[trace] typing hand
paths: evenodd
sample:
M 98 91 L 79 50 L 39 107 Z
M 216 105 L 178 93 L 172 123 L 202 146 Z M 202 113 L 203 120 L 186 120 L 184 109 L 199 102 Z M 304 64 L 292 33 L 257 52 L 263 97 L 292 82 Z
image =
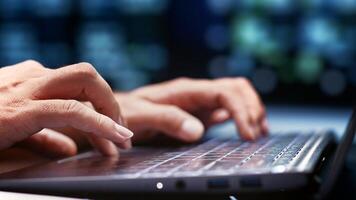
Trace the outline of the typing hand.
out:
M 140 109 L 146 113 L 145 117 L 139 117 L 133 122 L 150 120 L 149 124 L 144 123 L 146 127 L 149 126 L 164 132 L 172 136 L 188 141 L 196 140 L 202 136 L 204 130 L 203 125 L 210 125 L 223 122 L 229 119 L 233 119 L 237 127 L 242 138 L 250 140 L 256 139 L 262 135 L 267 134 L 268 130 L 268 126 L 265 112 L 265 108 L 258 95 L 249 81 L 243 78 L 228 78 L 213 80 L 197 80 L 184 78 L 140 88 L 129 94 L 149 101 L 154 104 L 147 104 Z M 137 126 L 133 126 L 129 116 L 127 116 L 129 127 L 135 130 Z M 124 115 L 127 105 L 122 104 Z
M 106 155 L 117 155 L 118 151 L 114 143 L 123 148 L 129 147 L 130 139 L 133 133 L 122 126 L 123 122 L 120 112 L 119 106 L 109 86 L 90 64 L 84 63 L 77 64 L 53 70 L 45 68 L 40 64 L 34 61 L 26 61 L 13 66 L 5 67 L 0 69 L 0 137 L 0 150 L 9 147 L 20 141 L 24 141 L 29 146 L 38 150 L 46 151 L 61 155 L 74 155 L 77 150 L 76 145 L 72 139 L 54 130 L 66 127 L 72 127 L 85 133 L 93 145 L 102 153 Z M 90 108 L 79 101 L 88 101 L 94 106 L 95 110 Z

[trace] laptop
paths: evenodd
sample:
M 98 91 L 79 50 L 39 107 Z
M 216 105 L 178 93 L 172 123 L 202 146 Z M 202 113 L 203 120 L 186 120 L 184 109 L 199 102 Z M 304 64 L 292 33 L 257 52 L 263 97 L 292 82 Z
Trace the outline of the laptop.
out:
M 301 194 L 311 194 L 315 197 L 322 199 L 327 196 L 337 178 L 353 140 L 356 128 L 356 111 L 354 110 L 344 135 L 337 146 L 333 131 L 329 130 L 294 133 L 272 134 L 255 142 L 242 141 L 238 139 L 211 139 L 197 144 L 185 146 L 144 147 L 138 147 L 122 152 L 120 157 L 104 157 L 95 152 L 88 152 L 72 157 L 11 172 L 0 175 L 0 190 L 10 191 L 35 192 L 51 194 L 70 194 L 85 195 L 102 193 L 123 194 L 225 194 L 247 195 L 293 193 L 295 197 Z M 238 199 L 231 195 L 230 199 Z

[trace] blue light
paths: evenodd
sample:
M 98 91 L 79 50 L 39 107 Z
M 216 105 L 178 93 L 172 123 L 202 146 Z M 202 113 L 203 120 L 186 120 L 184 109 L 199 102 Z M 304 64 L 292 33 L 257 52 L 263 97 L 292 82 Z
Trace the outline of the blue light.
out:
M 115 10 L 114 8 L 115 6 L 114 1 L 110 0 L 81 0 L 80 2 L 80 6 L 81 12 L 84 16 L 91 17 L 98 17 L 110 15 L 115 14 Z
M 39 16 L 47 17 L 58 16 L 64 16 L 69 14 L 71 9 L 72 3 L 71 5 L 71 0 L 33 0 L 33 3 L 31 4 L 33 12 Z
M 278 79 L 277 75 L 273 70 L 266 68 L 262 68 L 260 69 L 256 69 L 253 74 L 252 77 L 252 79 L 253 83 L 257 90 L 263 94 L 267 94 L 271 93 L 277 88 L 278 84 Z
M 24 14 L 24 12 L 28 11 L 28 2 L 30 1 L 24 0 L 1 0 L 0 3 L 0 16 L 4 18 L 10 18 L 17 17 L 23 14 Z
M 228 63 L 227 67 L 229 75 L 238 76 L 250 76 L 254 70 L 255 64 L 253 60 L 250 55 L 242 52 L 236 52 L 232 54 L 232 56 L 228 59 Z
M 264 22 L 256 18 L 252 17 L 247 17 L 236 23 L 238 24 L 234 27 L 234 40 L 238 42 L 237 46 L 242 45 L 242 48 L 244 48 L 251 51 L 256 51 L 259 46 L 264 42 L 268 40 L 268 33 L 267 28 Z
M 325 0 L 328 2 L 328 6 L 332 9 L 336 10 L 342 13 L 355 13 L 356 11 L 356 1 L 354 0 Z
M 347 74 L 348 78 L 353 86 L 356 86 L 356 67 L 353 67 L 349 68 L 349 69 Z M 356 62 L 354 63 L 355 65 L 356 63 Z
M 278 14 L 283 13 L 287 13 L 291 11 L 294 7 L 294 0 L 264 0 L 264 7 L 265 7 L 271 11 L 272 11 Z
M 334 43 L 330 44 L 325 50 L 325 52 L 328 58 L 333 65 L 334 66 L 343 68 L 350 67 L 353 65 L 352 62 L 352 52 L 350 48 L 350 46 L 353 44 L 348 44 L 347 41 L 345 41 L 340 39 Z
M 129 51 L 132 62 L 138 67 L 142 68 L 144 70 L 155 71 L 163 68 L 167 66 L 168 60 L 168 54 L 166 49 L 162 46 L 158 44 L 154 43 L 150 44 L 138 44 L 130 45 Z
M 208 67 L 210 75 L 211 76 L 214 78 L 224 77 L 229 76 L 228 67 L 228 58 L 225 56 L 216 56 L 209 62 Z
M 314 9 L 318 9 L 322 7 L 323 7 L 324 3 L 325 5 L 325 0 L 303 0 L 302 3 L 306 4 L 306 6 Z
M 0 26 L 0 57 L 2 58 L 1 62 L 5 64 L 12 64 L 20 62 L 29 59 L 39 59 L 39 49 L 38 42 L 34 30 L 32 26 L 28 24 L 14 23 L 10 23 Z
M 89 24 L 84 25 L 80 30 L 79 36 L 77 42 L 78 40 L 78 45 L 80 49 L 90 49 L 95 51 L 106 50 L 110 50 L 121 49 L 124 44 L 124 40 L 123 35 L 118 27 L 114 24 L 93 23 L 89 23 Z
M 331 46 L 335 43 L 337 42 L 338 35 L 337 30 L 337 29 L 332 22 L 326 19 L 318 17 L 314 17 L 316 18 L 311 18 L 304 21 L 302 25 L 301 31 L 300 33 L 303 39 L 303 45 L 313 49 L 314 50 L 319 51 L 323 51 Z
M 168 6 L 169 1 L 167 0 L 116 0 L 116 6 L 118 10 L 125 14 L 144 14 L 142 13 L 151 14 L 159 14 L 166 10 Z
M 324 72 L 320 80 L 320 86 L 323 92 L 328 95 L 331 96 L 335 96 L 339 95 L 344 92 L 344 91 L 346 88 L 346 78 L 344 74 L 340 71 L 336 70 L 329 70 Z
M 233 6 L 236 2 L 233 0 L 207 0 L 207 4 L 210 10 L 215 14 L 224 15 L 228 14 L 230 10 L 231 10 Z
M 217 25 L 213 25 L 209 27 L 208 28 L 205 34 L 205 38 L 207 46 L 215 50 L 223 50 L 228 47 L 229 42 L 228 27 L 219 24 Z
M 135 89 L 138 87 L 148 84 L 150 81 L 149 76 L 140 70 L 139 70 L 132 68 L 125 68 L 125 69 L 114 72 L 111 77 L 113 77 L 113 87 L 114 87 L 121 90 L 130 90 Z
M 42 61 L 45 66 L 54 67 L 62 66 L 66 65 L 71 62 L 70 61 L 71 57 L 69 56 L 72 55 L 71 48 L 65 43 L 48 43 L 41 46 L 42 58 L 41 62 Z
M 111 78 L 113 74 L 125 67 L 130 67 L 131 65 L 129 60 L 126 54 L 122 49 L 125 44 L 125 42 L 121 32 L 118 27 L 113 24 L 106 24 L 90 23 L 85 25 L 81 28 L 79 36 L 77 39 L 77 44 L 79 55 L 80 61 L 86 61 L 92 63 L 97 70 L 105 77 Z

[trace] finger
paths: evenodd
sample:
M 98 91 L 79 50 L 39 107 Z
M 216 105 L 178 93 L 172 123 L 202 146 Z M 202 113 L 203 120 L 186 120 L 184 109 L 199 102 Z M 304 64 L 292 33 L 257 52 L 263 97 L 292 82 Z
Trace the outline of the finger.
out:
M 96 136 L 89 135 L 87 137 L 91 145 L 104 155 L 107 156 L 119 156 L 119 152 L 117 148 L 114 143 L 108 140 L 100 138 Z M 125 141 L 124 143 L 118 143 L 117 146 L 121 148 L 126 149 L 131 148 L 131 146 L 124 145 L 129 141 Z M 82 104 L 86 106 L 89 108 L 93 109 L 93 105 L 89 102 L 85 102 Z M 126 121 L 125 123 L 122 119 L 119 119 L 119 124 L 123 124 L 126 125 Z
M 145 125 L 147 129 L 155 130 L 160 131 L 170 136 L 181 140 L 187 142 L 192 142 L 197 140 L 201 138 L 203 134 L 204 130 L 204 126 L 203 126 L 202 122 L 193 116 L 177 107 L 173 106 L 162 105 L 152 104 L 152 105 L 146 114 L 141 120 Z
M 77 152 L 77 147 L 74 141 L 70 138 L 65 135 L 64 135 L 59 132 L 49 129 L 44 129 L 39 132 L 33 135 L 29 138 L 20 143 L 19 145 L 27 148 L 39 153 L 52 157 L 63 157 L 72 156 L 76 154 Z
M 95 136 L 107 139 L 112 141 L 116 143 L 122 143 L 129 139 L 134 135 L 131 131 L 122 126 L 118 124 L 110 118 L 91 109 L 79 102 L 74 100 L 37 100 L 39 101 L 34 101 L 30 111 L 34 119 L 34 126 L 30 127 L 45 128 L 60 128 L 69 126 Z
M 113 119 L 114 121 L 119 122 L 120 118 L 120 109 L 118 104 L 114 97 L 113 93 L 110 87 L 100 75 L 96 72 L 95 68 L 88 63 L 80 63 L 50 71 L 47 76 L 39 78 L 35 80 L 39 85 L 31 90 L 35 99 L 75 99 L 81 101 L 87 101 L 91 102 L 97 111 Z
M 128 140 L 123 143 L 119 144 L 119 147 L 123 149 L 128 149 L 132 148 L 132 141 L 130 140 Z
M 206 128 L 208 128 L 214 125 L 225 122 L 226 121 L 230 118 L 229 112 L 225 110 L 227 109 L 203 109 L 205 110 L 200 110 L 196 112 L 190 113 L 199 119 L 203 123 Z
M 88 133 L 85 133 L 77 129 L 75 129 L 71 127 L 65 127 L 63 128 L 58 128 L 54 129 L 54 130 L 63 134 L 67 136 L 73 140 L 77 146 L 79 150 L 82 149 L 87 149 L 89 146 L 88 137 L 87 139 Z
M 64 127 L 66 128 L 56 129 L 60 132 L 71 138 L 76 144 L 79 149 L 81 148 L 85 148 L 89 146 L 88 144 L 95 148 L 104 155 L 107 156 L 111 156 L 118 155 L 117 147 L 111 142 L 108 140 L 103 139 L 96 136 L 92 136 L 88 133 L 83 132 L 77 129 L 76 129 L 69 127 Z M 95 142 L 97 140 L 104 140 L 107 142 Z M 118 144 L 118 147 L 124 148 L 124 145 L 122 145 Z M 128 142 L 124 142 L 123 144 L 124 144 Z
M 103 154 L 103 155 L 108 156 L 118 156 L 119 154 L 119 152 L 116 146 L 110 141 L 105 139 L 99 138 L 95 136 L 89 136 L 88 138 L 90 143 L 91 143 L 94 148 L 99 149 L 97 150 Z
M 209 124 L 212 125 L 213 125 L 225 122 L 226 121 L 229 119 L 230 119 L 230 113 L 225 109 L 218 109 L 213 112 L 212 112 L 209 120 Z
M 245 98 L 245 103 L 250 116 L 251 123 L 253 127 L 256 132 L 256 135 L 261 135 L 263 130 L 263 126 L 262 123 L 265 118 L 265 108 L 260 98 L 257 94 L 257 93 L 253 87 L 247 80 L 242 83 L 243 89 L 240 90 L 243 95 L 244 100 Z
M 264 135 L 268 135 L 269 131 L 269 125 L 266 117 L 262 122 L 262 132 Z
M 248 112 L 244 101 L 242 97 L 238 93 L 228 92 L 222 92 L 224 93 L 220 93 L 218 100 L 225 109 L 227 109 L 234 120 L 242 138 L 245 139 L 252 140 L 256 139 L 257 136 L 256 136 L 254 131 L 250 125 L 249 113 Z

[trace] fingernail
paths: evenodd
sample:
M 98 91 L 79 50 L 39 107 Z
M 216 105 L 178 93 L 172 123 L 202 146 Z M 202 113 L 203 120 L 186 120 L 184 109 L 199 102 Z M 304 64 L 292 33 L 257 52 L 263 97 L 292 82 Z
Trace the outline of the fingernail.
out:
M 126 139 L 128 139 L 132 137 L 133 135 L 133 133 L 128 129 L 120 125 L 116 124 L 115 127 L 116 130 L 118 134 L 119 134 Z
M 201 135 L 204 130 L 204 129 L 203 125 L 199 122 L 195 120 L 185 120 L 182 125 L 181 128 L 181 132 L 188 135 Z

